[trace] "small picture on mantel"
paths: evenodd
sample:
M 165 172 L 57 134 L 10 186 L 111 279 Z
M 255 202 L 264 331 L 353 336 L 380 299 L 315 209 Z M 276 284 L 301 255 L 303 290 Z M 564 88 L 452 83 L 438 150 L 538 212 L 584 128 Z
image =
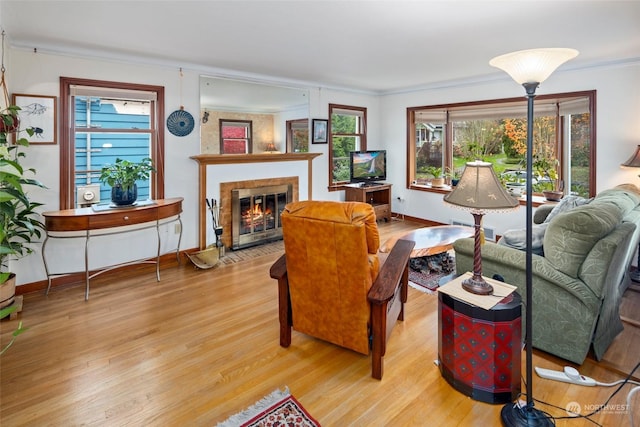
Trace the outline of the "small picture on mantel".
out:
M 328 120 L 317 119 L 313 119 L 312 122 L 313 126 L 312 127 L 312 136 L 313 134 L 312 143 L 315 144 L 323 144 L 328 142 L 328 138 L 327 133 L 328 129 Z

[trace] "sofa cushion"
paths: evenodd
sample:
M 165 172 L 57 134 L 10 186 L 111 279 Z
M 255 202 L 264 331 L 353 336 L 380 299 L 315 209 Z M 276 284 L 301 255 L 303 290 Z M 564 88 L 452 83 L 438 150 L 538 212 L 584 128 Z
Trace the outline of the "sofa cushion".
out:
M 640 202 L 640 195 L 639 195 L 633 191 L 620 187 L 615 187 L 617 188 L 608 189 L 601 192 L 597 195 L 593 201 L 595 203 L 612 203 L 617 205 L 622 210 L 623 216 L 633 210 Z
M 576 208 L 564 213 L 559 214 L 549 223 L 544 239 L 545 258 L 558 270 L 572 277 L 577 278 L 578 271 L 586 256 L 591 250 L 597 241 L 612 231 L 622 220 L 623 214 L 618 205 L 609 203 L 591 203 Z
M 576 207 L 589 203 L 592 199 L 586 199 L 578 196 L 568 195 L 563 198 L 559 203 L 554 206 L 541 223 L 535 223 L 532 228 L 532 253 L 540 255 L 544 255 L 543 245 L 544 241 L 544 236 L 549 222 L 556 216 L 561 213 L 566 212 Z M 526 250 L 526 229 L 514 229 L 512 230 L 507 230 L 498 241 L 499 244 L 521 250 Z

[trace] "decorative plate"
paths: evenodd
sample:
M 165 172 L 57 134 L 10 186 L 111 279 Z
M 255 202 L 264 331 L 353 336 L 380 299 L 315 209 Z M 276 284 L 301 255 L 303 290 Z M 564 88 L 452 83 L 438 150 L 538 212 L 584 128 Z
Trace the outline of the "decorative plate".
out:
M 167 119 L 167 127 L 169 131 L 173 134 L 177 136 L 185 136 L 191 133 L 194 127 L 194 119 L 192 115 L 181 108 L 180 110 L 177 110 L 170 114 Z

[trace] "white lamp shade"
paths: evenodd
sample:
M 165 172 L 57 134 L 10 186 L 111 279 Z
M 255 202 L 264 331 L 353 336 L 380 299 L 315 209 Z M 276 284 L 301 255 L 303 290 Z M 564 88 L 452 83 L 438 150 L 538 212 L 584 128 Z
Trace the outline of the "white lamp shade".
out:
M 506 72 L 519 84 L 532 83 L 541 83 L 545 80 L 562 64 L 578 55 L 578 50 L 567 48 L 542 48 L 538 49 L 523 50 L 501 55 L 490 60 L 489 64 Z

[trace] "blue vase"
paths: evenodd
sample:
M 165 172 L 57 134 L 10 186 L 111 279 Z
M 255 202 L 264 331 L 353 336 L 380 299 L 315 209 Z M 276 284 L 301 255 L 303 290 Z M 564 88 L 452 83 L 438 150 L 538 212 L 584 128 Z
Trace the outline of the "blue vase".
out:
M 112 187 L 111 198 L 112 203 L 118 206 L 123 206 L 132 205 L 137 199 L 137 183 L 125 190 L 119 185 Z

